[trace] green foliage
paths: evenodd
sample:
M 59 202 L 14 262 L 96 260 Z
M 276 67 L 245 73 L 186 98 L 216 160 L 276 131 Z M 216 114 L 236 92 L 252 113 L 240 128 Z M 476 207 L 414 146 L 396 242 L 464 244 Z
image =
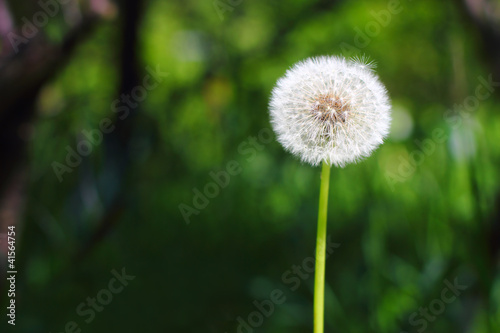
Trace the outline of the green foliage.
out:
M 104 156 L 114 153 L 102 144 L 59 184 L 50 163 L 65 160 L 65 146 L 75 147 L 81 131 L 97 128 L 104 117 L 117 118 L 110 109 L 119 83 L 115 22 L 102 24 L 77 51 L 64 71 L 43 89 L 34 139 L 30 148 L 30 187 L 22 242 L 18 326 L 24 332 L 61 332 L 68 320 L 78 321 L 83 332 L 237 332 L 239 315 L 246 320 L 256 308 L 252 301 L 268 299 L 272 289 L 284 290 L 286 298 L 255 332 L 311 332 L 312 322 L 312 274 L 293 292 L 281 275 L 314 253 L 320 169 L 304 165 L 282 150 L 276 140 L 253 149 L 249 141 L 270 126 L 267 108 L 271 87 L 290 65 L 306 57 L 324 54 L 341 54 L 344 42 L 377 61 L 377 72 L 387 86 L 394 105 L 394 120 L 390 138 L 368 160 L 331 171 L 328 231 L 332 241 L 342 244 L 326 262 L 326 332 L 416 332 L 422 325 L 411 325 L 409 317 L 442 296 L 443 280 L 457 280 L 469 287 L 425 328 L 429 332 L 500 332 L 500 273 L 487 244 L 498 212 L 500 145 L 500 116 L 498 112 L 498 91 L 466 115 L 458 127 L 444 118 L 446 112 L 475 94 L 479 76 L 487 78 L 490 70 L 481 62 L 477 43 L 457 9 L 444 1 L 401 1 L 401 9 L 363 48 L 355 43 L 357 31 L 376 21 L 371 13 L 388 9 L 387 1 L 346 1 L 333 4 L 311 1 L 245 1 L 219 16 L 213 1 L 168 1 L 149 0 L 140 30 L 141 75 L 146 75 L 145 66 L 159 67 L 170 75 L 142 101 L 134 124 L 131 165 L 119 190 L 124 199 L 112 229 L 81 261 L 73 261 L 75 253 L 87 242 L 110 203 L 116 178 L 105 171 Z M 125 268 L 137 278 L 88 324 L 74 312 L 77 305 L 108 285 L 111 269 Z M 201 190 L 213 180 L 209 173 L 225 170 L 230 160 L 237 160 L 242 172 L 230 177 L 230 183 L 186 224 L 178 207 L 181 202 L 193 207 L 193 187 Z M 437 128 L 448 138 L 443 142 L 432 141 L 434 148 L 406 178 L 399 173 L 403 160 L 410 161 L 413 152 L 421 150 L 415 141 L 431 140 Z

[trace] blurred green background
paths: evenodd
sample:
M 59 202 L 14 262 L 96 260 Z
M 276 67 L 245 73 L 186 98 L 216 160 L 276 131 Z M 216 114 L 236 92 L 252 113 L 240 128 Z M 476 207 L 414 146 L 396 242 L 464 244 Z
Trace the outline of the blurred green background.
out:
M 500 332 L 500 123 L 498 83 L 487 97 L 467 109 L 460 106 L 473 100 L 482 78 L 500 81 L 500 3 L 496 1 L 238 1 L 92 1 L 56 3 L 59 11 L 15 52 L 7 31 L 21 36 L 23 24 L 43 8 L 35 1 L 0 1 L 9 7 L 12 24 L 3 30 L 0 76 L 2 140 L 1 233 L 15 223 L 17 232 L 16 327 L 6 324 L 5 252 L 2 252 L 1 332 L 64 332 L 66 323 L 74 321 L 82 332 L 312 332 L 312 275 L 296 269 L 314 253 L 320 169 L 300 163 L 274 140 L 266 144 L 258 135 L 269 129 L 268 101 L 275 82 L 291 65 L 307 57 L 322 55 L 367 55 L 377 63 L 377 71 L 393 102 L 393 121 L 389 139 L 364 162 L 331 171 L 328 231 L 332 242 L 339 244 L 327 261 L 325 332 Z M 73 150 L 86 138 L 82 131 L 94 131 L 109 117 L 116 128 L 91 147 L 93 151 L 59 180 L 53 162 L 64 163 L 70 146 Z M 134 279 L 87 323 L 76 308 L 89 297 L 95 297 L 123 267 Z M 183 217 L 180 204 L 193 207 L 193 197 L 233 160 L 242 168 L 205 206 L 189 216 L 189 224 Z M 141 85 L 148 74 L 156 69 L 167 74 L 138 104 L 114 101 Z M 282 291 L 286 301 L 272 306 L 272 314 L 254 314 L 275 289 Z M 444 288 L 455 281 L 467 287 L 452 302 L 442 302 Z M 440 142 L 433 139 L 436 128 L 444 133 Z M 428 316 L 418 312 L 432 306 Z

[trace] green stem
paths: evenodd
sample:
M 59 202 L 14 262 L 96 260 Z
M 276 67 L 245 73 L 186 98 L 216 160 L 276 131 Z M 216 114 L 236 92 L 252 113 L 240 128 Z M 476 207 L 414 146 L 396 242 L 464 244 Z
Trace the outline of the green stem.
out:
M 316 258 L 315 262 L 316 266 L 315 271 L 314 300 L 314 333 L 323 333 L 324 329 L 324 297 L 326 249 L 327 210 L 328 208 L 328 196 L 330 172 L 330 166 L 325 162 L 323 162 L 322 167 L 319 205 L 318 218 L 318 225 L 316 247 Z

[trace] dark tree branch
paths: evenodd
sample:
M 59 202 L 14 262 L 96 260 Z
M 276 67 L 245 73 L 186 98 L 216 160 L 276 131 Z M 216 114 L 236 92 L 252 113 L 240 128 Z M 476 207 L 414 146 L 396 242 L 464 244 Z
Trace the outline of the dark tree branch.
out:
M 494 5 L 488 0 L 456 0 L 456 2 L 468 21 L 476 30 L 479 35 L 484 58 L 490 67 L 495 81 L 500 81 L 500 18 L 498 15 L 498 11 L 493 10 Z
M 123 120 L 117 119 L 114 123 L 116 127 L 114 131 L 105 136 L 104 140 L 106 152 L 106 158 L 103 172 L 115 175 L 118 179 L 118 186 L 113 189 L 113 197 L 109 206 L 99 222 L 97 227 L 89 239 L 76 254 L 76 259 L 81 260 L 103 239 L 116 223 L 123 210 L 125 200 L 122 189 L 123 180 L 128 167 L 130 163 L 129 148 L 135 118 L 140 108 L 140 107 L 130 109 L 130 114 Z M 129 95 L 133 88 L 142 84 L 140 77 L 138 49 L 138 31 L 142 15 L 143 5 L 142 1 L 136 0 L 124 0 L 120 2 L 120 12 L 123 18 L 122 23 L 122 31 L 120 41 L 121 45 L 120 54 L 121 59 L 120 64 L 120 85 L 118 89 L 118 96 L 124 95 Z
M 0 166 L 0 229 L 0 235 L 6 233 L 8 226 L 20 226 L 22 207 L 27 178 L 26 173 L 27 167 L 26 155 L 28 138 L 27 131 L 35 115 L 36 108 L 35 103 L 40 89 L 62 69 L 76 47 L 87 35 L 98 19 L 94 14 L 87 17 L 77 26 L 70 30 L 62 43 L 56 45 L 47 43 L 41 33 L 36 36 L 18 53 L 0 59 L 0 155 L 2 159 Z M 5 7 L 3 7 L 3 13 L 5 17 Z

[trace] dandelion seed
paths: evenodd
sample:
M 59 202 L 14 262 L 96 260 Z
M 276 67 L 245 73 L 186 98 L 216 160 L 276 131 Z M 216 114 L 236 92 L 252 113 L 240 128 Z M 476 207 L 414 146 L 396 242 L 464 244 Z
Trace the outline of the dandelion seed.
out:
M 363 57 L 350 60 L 338 57 L 331 56 L 325 57 L 309 58 L 296 64 L 279 79 L 276 86 L 273 90 L 270 105 L 271 122 L 279 141 L 285 149 L 298 156 L 304 161 L 316 166 L 323 161 L 328 164 L 343 167 L 348 163 L 355 162 L 370 155 L 383 141 L 388 133 L 390 125 L 390 102 L 385 88 L 373 71 L 375 64 Z

